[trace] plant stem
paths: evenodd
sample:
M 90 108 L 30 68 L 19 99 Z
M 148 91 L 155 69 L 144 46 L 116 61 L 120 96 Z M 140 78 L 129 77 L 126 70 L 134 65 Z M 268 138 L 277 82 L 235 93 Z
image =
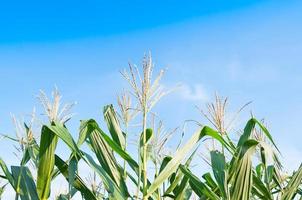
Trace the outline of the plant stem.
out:
M 146 199 L 145 196 L 147 188 L 147 162 L 147 154 L 146 135 L 146 130 L 147 114 L 146 109 L 143 109 L 143 142 L 142 147 L 143 145 L 143 151 L 142 153 L 143 155 L 141 159 L 141 145 L 139 140 L 138 156 L 139 166 L 138 182 L 136 199 L 138 199 L 140 188 L 140 184 L 142 176 L 143 174 L 143 198 L 144 200 Z
M 128 128 L 128 124 L 126 124 L 126 128 L 125 141 L 124 151 L 126 152 L 127 150 L 127 140 Z M 124 171 L 123 175 L 124 173 L 124 179 L 125 181 L 127 177 L 126 164 L 126 160 L 124 160 L 123 167 Z
M 141 149 L 141 138 L 139 135 L 138 146 L 138 178 L 137 183 L 136 196 L 136 200 L 140 199 L 139 198 L 140 187 L 142 179 L 142 164 L 143 160 L 142 162 L 141 152 L 142 154 Z M 143 123 L 143 133 L 144 131 L 144 122 Z M 143 117 L 143 121 L 144 121 L 144 117 Z M 144 116 L 144 114 L 142 115 Z
M 158 175 L 158 165 L 156 160 L 155 163 L 155 179 Z M 157 191 L 157 199 L 160 200 L 161 194 L 160 195 L 161 191 L 160 193 L 160 188 L 158 188 Z
M 138 172 L 138 176 L 137 187 L 136 196 L 136 200 L 140 199 L 139 198 L 140 187 L 141 179 L 141 171 L 142 173 L 141 164 L 141 149 L 140 144 L 140 140 L 139 138 L 138 147 L 138 168 L 139 166 Z
M 142 169 L 143 175 L 143 200 L 146 200 L 145 196 L 147 192 L 147 153 L 146 136 L 146 130 L 147 116 L 147 112 L 146 108 L 144 108 L 143 113 L 143 162 L 143 171 Z

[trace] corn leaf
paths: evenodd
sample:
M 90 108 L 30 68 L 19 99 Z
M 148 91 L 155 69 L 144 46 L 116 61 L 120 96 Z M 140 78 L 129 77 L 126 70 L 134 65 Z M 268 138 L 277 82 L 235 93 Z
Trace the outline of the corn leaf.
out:
M 215 131 L 209 127 L 205 126 L 201 130 L 197 131 L 183 147 L 178 149 L 175 153 L 172 159 L 163 170 L 155 179 L 149 188 L 146 197 L 150 196 L 156 189 L 160 187 L 163 182 L 173 173 L 174 173 L 183 160 L 187 154 L 189 152 L 195 147 L 196 143 L 200 141 L 200 139 L 206 136 L 210 136 L 214 138 L 224 145 L 225 145 L 227 149 L 229 146 L 216 130 Z
M 69 161 L 68 171 L 68 175 L 69 191 L 71 196 L 71 191 L 73 190 L 74 180 L 75 182 L 76 175 L 78 168 L 78 160 L 76 156 L 71 156 L 71 159 Z
M 4 161 L 0 158 L 0 165 L 3 172 L 5 176 L 5 177 L 13 188 L 16 189 L 16 185 L 14 177 L 13 177 Z
M 107 135 L 102 131 L 101 130 L 95 120 L 90 119 L 92 120 L 83 121 L 81 122 L 81 126 L 80 130 L 81 140 L 79 140 L 78 144 L 80 144 L 88 138 L 93 131 L 96 130 L 107 144 L 109 145 L 111 149 L 125 160 L 126 160 L 130 167 L 137 173 L 138 173 L 138 165 L 136 161 L 126 152 L 115 142 Z
M 58 139 L 57 135 L 53 133 L 54 132 L 47 127 L 48 126 L 43 126 L 42 129 L 41 134 L 40 145 L 39 158 L 39 162 L 37 180 L 37 189 L 38 195 L 40 200 L 45 200 L 49 198 L 50 192 L 51 182 L 55 159 L 55 151 Z
M 237 159 L 233 164 L 232 169 L 235 169 L 234 180 L 231 197 L 232 200 L 249 200 L 250 198 L 252 187 L 252 157 L 255 151 L 256 146 L 259 144 L 256 140 L 251 139 L 244 142 L 240 151 L 240 155 Z
M 86 185 L 79 175 L 76 172 L 74 175 L 75 177 L 73 183 L 73 187 L 79 191 L 81 192 L 82 196 L 86 199 L 96 200 L 97 199 L 95 195 L 93 193 Z M 65 177 L 68 182 L 69 178 L 69 168 L 68 164 L 63 161 L 60 157 L 56 155 L 55 158 L 55 164 L 56 166 L 59 170 L 61 174 Z M 70 195 L 72 195 L 72 194 L 74 190 L 72 190 Z
M 123 194 L 123 196 L 127 196 L 129 195 L 126 184 L 123 178 L 123 175 L 122 170 L 115 157 L 113 153 L 113 151 L 111 147 L 104 138 L 105 136 L 108 140 L 108 137 L 99 127 L 97 123 L 93 120 L 88 120 L 90 121 L 83 121 L 81 125 L 81 132 L 80 134 L 86 136 L 84 137 L 82 137 L 81 141 L 86 140 L 85 138 L 86 137 L 89 141 L 90 146 L 92 150 L 95 154 L 103 170 L 108 174 L 118 187 L 120 187 L 120 190 Z M 121 150 L 118 144 L 117 147 Z
M 33 179 L 32 175 L 28 168 L 23 166 L 12 166 L 11 168 L 13 177 L 14 177 L 16 184 L 17 182 L 16 189 L 20 195 L 21 200 L 38 200 L 38 196 L 35 183 Z
M 105 120 L 112 138 L 123 150 L 125 146 L 125 137 L 120 127 L 120 125 L 115 111 L 112 104 L 104 107 L 103 111 L 104 117 Z
M 188 182 L 184 180 L 187 178 L 183 178 L 183 174 L 179 168 L 176 173 L 175 179 L 172 182 L 165 192 L 164 196 L 165 195 L 167 195 L 173 191 L 178 185 L 180 181 L 181 183 L 179 184 L 183 184 L 180 188 L 179 186 L 177 190 L 182 190 L 185 188 L 186 184 L 183 182 Z M 185 167 L 189 167 L 190 163 L 191 163 L 196 152 L 198 148 L 196 148 L 194 152 L 190 155 L 189 159 L 186 161 L 185 166 Z M 175 193 L 175 196 L 179 196 L 180 195 L 179 193 L 181 192 L 176 191 L 178 194 L 176 195 Z M 169 157 L 164 157 L 169 159 L 166 160 L 170 160 L 173 158 Z M 160 170 L 164 169 L 164 167 Z M 165 167 L 167 164 L 166 162 Z M 182 192 L 184 191 L 180 191 Z
M 253 174 L 253 185 L 252 192 L 254 195 L 259 197 L 260 199 L 271 200 L 273 199 L 272 195 L 269 189 L 270 188 L 267 188 L 260 178 L 254 173 Z
M 55 121 L 52 125 L 48 126 L 47 126 L 53 133 L 54 134 L 58 137 L 63 140 L 65 144 L 67 144 L 70 149 L 75 153 L 80 154 L 80 153 L 79 149 L 77 145 L 73 139 L 71 135 L 67 129 L 63 124 L 56 122 Z
M 200 198 L 204 198 L 214 200 L 219 200 L 220 198 L 203 183 L 185 167 L 181 165 L 180 168 L 181 170 L 190 181 L 190 185 L 193 190 Z
M 212 151 L 210 152 L 211 158 L 211 164 L 214 176 L 217 182 L 223 198 L 226 199 L 230 199 L 229 194 L 227 183 L 228 176 L 227 169 L 228 171 L 225 159 L 224 154 L 223 154 L 216 150 L 217 151 Z
M 84 156 L 83 158 L 88 165 L 100 176 L 107 191 L 113 199 L 127 199 L 128 195 L 129 194 L 125 194 L 121 189 L 123 189 L 124 188 L 120 188 L 115 182 L 101 166 L 97 165 L 92 157 L 88 154 L 83 152 Z
M 281 200 L 284 200 L 293 199 L 297 193 L 298 190 L 302 183 L 302 165 L 300 165 L 300 168 L 295 172 L 293 174 L 285 189 L 284 188 L 284 192 L 281 197 Z

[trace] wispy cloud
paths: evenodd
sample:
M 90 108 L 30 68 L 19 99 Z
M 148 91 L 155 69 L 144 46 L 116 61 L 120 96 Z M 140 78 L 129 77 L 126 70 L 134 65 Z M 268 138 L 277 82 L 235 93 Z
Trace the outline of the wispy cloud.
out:
M 191 101 L 205 101 L 208 99 L 208 95 L 206 91 L 206 90 L 202 84 L 193 84 L 195 85 L 182 84 L 177 91 L 177 92 L 183 99 Z

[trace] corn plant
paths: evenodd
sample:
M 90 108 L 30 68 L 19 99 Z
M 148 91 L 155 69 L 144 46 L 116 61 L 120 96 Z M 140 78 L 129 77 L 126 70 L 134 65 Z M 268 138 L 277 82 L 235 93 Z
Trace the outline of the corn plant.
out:
M 208 105 L 210 115 L 203 113 L 210 122 L 210 126 L 199 126 L 187 141 L 173 149 L 173 153 L 167 154 L 162 151 L 174 131 L 168 132 L 163 131 L 162 121 L 156 126 L 152 125 L 152 109 L 162 96 L 168 93 L 161 88 L 160 81 L 163 75 L 163 70 L 153 81 L 152 77 L 153 67 L 151 56 L 149 55 L 143 58 L 142 76 L 137 67 L 130 65 L 130 70 L 122 72 L 123 77 L 129 82 L 131 91 L 123 93 L 118 99 L 119 114 L 116 110 L 114 105 L 106 105 L 103 109 L 103 116 L 106 126 L 106 130 L 94 119 L 80 120 L 78 137 L 74 138 L 67 127 L 67 123 L 72 117 L 70 110 L 73 104 L 66 104 L 61 108 L 61 97 L 57 89 L 53 92 L 53 99 L 48 98 L 42 91 L 37 99 L 41 102 L 48 120 L 40 124 L 38 133 L 33 127 L 32 122 L 23 124 L 14 119 L 17 129 L 23 134 L 18 134 L 17 138 L 10 136 L 5 136 L 20 145 L 21 160 L 19 164 L 10 167 L 0 158 L 0 165 L 2 172 L 0 178 L 7 182 L 15 192 L 15 199 L 28 200 L 45 200 L 51 197 L 51 185 L 58 176 L 63 176 L 68 184 L 68 191 L 57 195 L 55 199 L 75 199 L 76 193 L 86 200 L 113 199 L 121 199 L 165 200 L 172 199 L 181 200 L 197 198 L 207 200 L 243 200 L 254 199 L 287 200 L 297 198 L 302 198 L 302 166 L 290 175 L 283 174 L 283 167 L 279 160 L 280 152 L 271 135 L 262 122 L 253 117 L 248 120 L 238 141 L 230 139 L 231 130 L 224 120 L 227 101 L 216 96 L 216 102 Z M 209 152 L 209 163 L 212 170 L 203 174 L 193 174 L 191 167 L 193 160 L 199 162 L 197 155 L 199 147 L 208 139 L 222 148 L 213 147 Z M 137 156 L 132 152 L 128 151 L 129 141 L 129 132 L 138 131 L 136 140 Z M 67 160 L 63 160 L 57 149 L 57 144 L 60 139 L 69 150 Z M 88 178 L 90 183 L 79 172 L 78 167 L 80 162 L 85 164 L 93 175 Z M 140 116 L 140 128 L 131 130 L 130 124 L 135 116 Z M 149 165 L 154 164 L 155 170 L 150 170 Z M 5 189 L 5 184 L 0 189 L 1 195 Z

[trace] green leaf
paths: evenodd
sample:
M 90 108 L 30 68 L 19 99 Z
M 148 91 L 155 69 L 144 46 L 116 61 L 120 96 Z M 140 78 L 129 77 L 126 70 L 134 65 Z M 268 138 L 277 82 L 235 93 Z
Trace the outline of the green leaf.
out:
M 212 151 L 210 152 L 211 158 L 211 164 L 213 171 L 214 176 L 217 182 L 222 195 L 224 199 L 230 199 L 227 185 L 227 181 L 228 177 L 227 168 L 224 155 L 218 151 Z
M 144 145 L 147 145 L 148 145 L 149 141 L 151 141 L 151 139 L 153 136 L 153 130 L 149 128 L 147 128 L 145 134 L 146 132 L 146 139 L 145 144 L 144 144 L 143 135 L 144 133 L 142 132 L 140 136 L 140 150 L 141 148 L 140 152 L 140 156 L 142 163 L 143 161 L 142 162 L 143 156 L 143 149 Z
M 256 123 L 256 120 L 253 118 L 251 118 L 247 123 L 244 129 L 244 131 L 239 140 L 237 146 L 237 148 L 240 147 L 249 139 L 254 128 Z
M 1 197 L 2 196 L 4 191 L 5 191 L 5 187 L 8 185 L 6 184 L 0 187 L 0 199 Z
M 171 156 L 168 156 L 164 157 L 164 158 L 161 164 L 160 168 L 159 173 L 163 170 L 172 159 L 172 157 Z
M 233 164 L 232 168 L 235 172 L 234 176 L 234 180 L 231 197 L 232 200 L 249 200 L 250 198 L 252 186 L 252 157 L 255 151 L 256 146 L 259 144 L 256 140 L 246 140 L 240 149 L 240 154 L 239 156 Z
M 183 180 L 187 178 L 183 178 L 183 174 L 179 168 L 176 173 L 175 179 L 172 182 L 165 192 L 166 193 L 163 195 L 168 195 L 170 193 L 177 187 L 179 182 L 182 182 L 182 184 L 185 184 L 181 187 L 185 187 L 185 185 L 187 184 L 183 183 L 187 181 Z M 189 159 L 186 161 L 185 166 L 185 167 L 189 167 L 190 163 L 191 163 L 196 152 L 198 148 L 196 148 L 194 152 L 190 155 Z M 169 160 L 169 161 L 173 158 L 169 157 L 166 157 L 165 158 L 162 163 L 162 167 L 164 164 L 166 167 L 167 163 L 169 163 L 167 161 Z M 177 190 L 182 190 L 180 186 Z M 161 168 L 160 172 L 165 168 Z M 166 164 L 163 163 L 166 162 L 167 162 Z M 168 159 L 165 161 L 166 158 Z M 180 195 L 179 193 L 178 195 Z
M 219 200 L 220 198 L 203 183 L 185 167 L 181 165 L 180 168 L 181 170 L 190 181 L 190 185 L 193 190 L 200 198 L 204 197 L 208 198 L 212 200 Z
M 253 174 L 253 184 L 252 193 L 256 196 L 257 196 L 262 199 L 268 200 L 272 200 L 273 199 L 272 195 L 270 191 L 265 185 L 259 177 L 255 174 Z
M 103 110 L 104 118 L 107 124 L 108 128 L 113 140 L 123 149 L 125 148 L 125 137 L 120 127 L 120 125 L 115 111 L 112 104 L 105 106 Z
M 5 176 L 5 177 L 13 188 L 16 189 L 16 184 L 14 179 L 7 166 L 4 161 L 0 158 L 0 165 Z
M 302 165 L 300 165 L 299 169 L 295 172 L 293 174 L 285 189 L 284 188 L 284 192 L 281 197 L 281 200 L 286 200 L 293 199 L 297 193 L 298 190 L 301 185 L 302 181 Z
M 188 153 L 193 149 L 198 141 L 202 138 L 206 136 L 210 136 L 214 138 L 220 142 L 228 148 L 229 147 L 228 145 L 218 132 L 206 126 L 201 129 L 195 133 L 183 147 L 178 149 L 173 156 L 172 160 L 171 160 L 163 170 L 155 179 L 149 188 L 146 196 L 149 197 L 153 192 L 159 188 L 164 181 L 173 173 L 174 173 L 180 164 L 187 154 Z
M 104 140 L 110 147 L 110 148 L 125 160 L 126 160 L 130 167 L 137 173 L 138 173 L 138 165 L 136 161 L 126 152 L 116 143 L 107 135 L 101 130 L 95 121 L 96 120 L 90 119 L 92 120 L 82 121 L 81 124 L 81 134 L 79 135 L 85 135 L 85 137 L 88 137 L 89 137 L 91 133 L 95 130 L 99 132 L 100 135 Z M 86 139 L 86 138 L 83 140 L 85 141 Z
M 149 128 L 147 128 L 146 131 L 146 144 L 149 142 L 153 135 L 153 130 Z M 141 133 L 140 140 L 140 147 L 142 148 L 144 144 L 143 137 L 143 133 Z
M 240 138 L 238 142 L 237 147 L 238 147 L 242 146 L 245 142 L 246 141 L 250 138 L 252 131 L 255 127 L 256 123 L 259 126 L 269 140 L 279 152 L 280 152 L 275 143 L 273 140 L 273 139 L 269 132 L 263 124 L 256 119 L 255 118 L 251 118 L 247 123 L 244 129 L 244 132 Z
M 86 185 L 79 175 L 76 172 L 74 175 L 74 180 L 72 183 L 73 187 L 79 191 L 80 191 L 84 198 L 87 199 L 95 200 L 97 199 L 95 195 L 93 193 Z M 68 182 L 69 176 L 69 168 L 68 164 L 63 161 L 60 157 L 56 155 L 55 158 L 55 164 L 57 168 L 58 168 L 60 172 L 66 179 Z
M 128 155 L 128 159 L 131 157 L 123 151 L 119 145 L 114 142 L 111 138 L 102 131 L 94 120 L 90 120 L 86 121 L 82 121 L 81 127 L 81 131 L 80 135 L 85 135 L 89 141 L 89 146 L 95 154 L 99 162 L 103 169 L 111 178 L 120 189 L 124 196 L 129 196 L 128 190 L 125 182 L 123 176 L 123 171 L 121 167 L 118 163 L 113 153 L 113 147 L 122 154 L 127 157 Z M 138 165 L 134 161 L 133 165 Z
M 258 124 L 258 125 L 264 133 L 271 143 L 272 143 L 279 153 L 280 153 L 280 151 L 274 141 L 271 135 L 265 126 L 260 122 L 256 119 L 254 119 L 255 123 Z
M 213 190 L 211 191 L 215 191 L 219 189 L 218 185 L 216 183 L 209 172 L 207 173 L 206 173 L 203 175 L 202 176 L 205 181 L 206 185 L 207 185 Z
M 181 181 L 180 185 L 176 188 L 174 192 L 175 194 L 175 200 L 182 200 L 189 199 L 192 194 L 192 191 L 190 187 L 188 187 L 188 185 L 189 179 L 186 177 L 184 177 Z
M 185 176 L 184 177 L 180 168 L 179 170 L 178 168 L 177 173 L 175 180 L 170 186 L 167 190 L 166 192 L 168 193 L 169 188 L 174 188 L 173 184 L 178 183 L 178 178 L 181 177 L 182 179 L 179 185 L 177 185 L 173 191 L 175 195 L 175 199 L 177 200 L 190 199 L 190 198 L 192 194 L 192 190 L 189 186 L 189 178 Z M 191 154 L 189 158 L 186 162 L 184 166 L 186 167 L 190 167 L 189 166 L 192 161 L 194 156 L 197 151 L 198 147 L 197 147 L 193 153 Z
M 76 176 L 76 175 L 78 168 L 78 161 L 76 156 L 72 156 L 69 162 L 68 171 L 68 176 L 69 188 L 69 192 L 71 192 L 73 188 L 74 183 Z
M 55 199 L 58 200 L 70 200 L 70 198 L 72 198 L 75 194 L 77 191 L 78 190 L 74 189 L 67 194 L 61 194 Z
M 12 174 L 16 183 L 17 183 L 16 188 L 17 193 L 20 194 L 21 200 L 38 200 L 38 196 L 35 183 L 33 179 L 32 175 L 28 168 L 23 166 L 11 166 Z
M 80 153 L 79 149 L 77 145 L 73 139 L 71 135 L 67 129 L 63 124 L 57 122 L 53 122 L 53 124 L 49 126 L 47 126 L 49 129 L 61 139 L 63 140 L 66 145 L 67 143 L 67 145 L 74 153 L 79 154 L 81 154 Z
M 115 199 L 127 199 L 128 195 L 121 191 L 122 190 L 119 190 L 124 188 L 120 188 L 115 182 L 102 167 L 98 166 L 93 159 L 89 154 L 83 152 L 84 156 L 83 158 L 88 165 L 100 176 L 105 187 L 108 193 Z
M 271 182 L 273 178 L 274 173 L 274 169 L 275 170 L 273 165 L 271 165 L 267 167 L 266 172 L 265 181 L 268 186 Z
M 53 131 L 46 126 L 42 127 L 40 143 L 39 160 L 38 172 L 37 181 L 37 189 L 38 195 L 40 200 L 46 200 L 48 199 L 50 194 L 51 180 L 54 167 L 55 157 L 55 151 L 58 140 L 58 139 L 57 135 L 53 133 Z

